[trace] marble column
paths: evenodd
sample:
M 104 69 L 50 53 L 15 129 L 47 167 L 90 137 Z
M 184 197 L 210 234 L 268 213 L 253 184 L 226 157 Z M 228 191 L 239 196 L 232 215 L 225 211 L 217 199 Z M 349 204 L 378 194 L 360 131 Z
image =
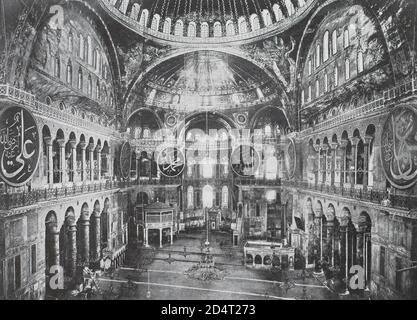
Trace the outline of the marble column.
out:
M 357 165 L 358 167 L 357 158 L 357 154 L 358 144 L 360 140 L 358 137 L 353 137 L 352 140 L 352 145 L 354 160 L 354 178 L 352 181 L 353 184 L 356 185 L 357 185 Z
M 76 236 L 77 228 L 74 222 L 72 222 L 72 223 L 68 225 L 67 233 L 68 245 L 68 263 L 67 267 L 68 273 L 71 277 L 75 276 L 77 259 L 77 249 Z
M 89 162 L 90 172 L 89 177 L 90 181 L 94 181 L 94 151 L 95 147 L 94 144 L 90 143 L 88 146 L 89 158 Z
M 59 168 L 60 174 L 60 182 L 64 184 L 65 183 L 67 179 L 65 178 L 67 177 L 66 172 L 66 168 L 65 149 L 65 140 L 63 139 L 59 139 L 57 140 L 59 147 L 59 160 L 60 164 Z
M 331 149 L 331 181 L 330 179 L 331 186 L 335 186 L 335 180 L 336 162 L 336 151 L 338 147 L 338 145 L 337 143 L 333 143 L 330 145 Z
M 80 229 L 81 244 L 80 242 L 81 248 L 80 246 L 81 252 L 81 257 L 80 255 L 81 260 L 80 262 L 84 264 L 89 262 L 89 257 L 90 251 L 89 253 L 90 247 L 89 249 L 90 244 L 89 239 L 89 231 L 90 223 L 88 219 L 84 218 L 82 213 L 80 224 L 81 231 Z
M 76 154 L 76 141 L 74 140 L 70 140 L 71 154 L 71 160 L 72 178 L 72 182 L 75 183 L 78 179 L 77 169 Z
M 94 211 L 93 214 L 93 224 L 91 227 L 94 233 L 94 237 L 92 241 L 93 248 L 91 248 L 91 258 L 90 256 L 92 262 L 98 261 L 101 257 L 101 231 L 100 227 L 101 225 L 101 221 L 100 212 Z
M 328 144 L 323 144 L 322 148 L 323 152 L 323 184 L 329 184 L 326 182 L 330 181 L 329 176 L 330 174 L 331 176 L 331 172 L 329 172 L 328 167 L 328 162 L 330 161 L 328 155 L 328 151 L 330 147 Z
M 328 218 L 326 227 L 327 231 L 327 250 L 326 250 L 329 255 L 328 256 L 329 261 L 328 259 L 329 264 L 333 266 L 334 264 L 333 256 L 334 248 L 334 238 L 333 240 L 334 234 L 334 221 L 329 219 Z
M 87 168 L 86 159 L 86 150 L 87 144 L 84 142 L 80 142 L 81 156 L 81 181 L 85 182 L 87 180 L 86 173 L 86 166 Z
M 319 249 L 318 247 L 319 253 L 319 258 L 321 262 L 323 258 L 323 250 L 322 231 L 322 222 L 323 210 L 321 206 L 317 206 L 315 209 L 314 214 L 315 212 L 315 223 L 317 232 L 317 236 L 319 240 Z
M 99 145 L 98 144 L 95 150 L 97 153 L 97 168 L 98 174 L 97 172 L 98 177 L 98 181 L 101 181 L 101 170 L 102 172 L 101 163 L 101 155 L 102 147 Z
M 314 147 L 314 148 L 317 153 L 317 184 L 321 184 L 322 182 L 321 162 L 321 160 L 320 154 L 321 148 L 319 144 L 315 144 Z
M 170 231 L 171 231 L 170 235 L 171 245 L 173 245 L 173 229 L 171 226 Z
M 50 267 L 54 266 L 55 265 L 59 265 L 60 261 L 59 242 L 59 230 L 58 230 L 56 225 L 52 223 L 49 223 L 46 227 L 47 229 L 46 234 L 45 241 L 47 248 L 47 261 L 46 266 L 48 274 L 49 272 Z
M 346 180 L 347 169 L 346 166 L 346 149 L 348 142 L 348 140 L 344 139 L 342 139 L 340 144 L 341 156 L 341 164 L 340 183 L 340 187 L 343 188 Z
M 163 236 L 162 228 L 159 229 L 160 237 L 160 248 L 162 248 L 162 234 Z
M 369 174 L 373 174 L 369 172 L 369 170 L 370 144 L 372 141 L 373 137 L 371 136 L 366 136 L 364 140 L 364 170 L 363 185 L 364 189 L 367 189 L 368 185 L 369 178 Z
M 48 174 L 48 183 L 51 188 L 53 185 L 53 156 L 52 141 L 51 137 L 46 137 L 44 140 L 47 150 L 47 158 L 48 164 L 47 162 Z

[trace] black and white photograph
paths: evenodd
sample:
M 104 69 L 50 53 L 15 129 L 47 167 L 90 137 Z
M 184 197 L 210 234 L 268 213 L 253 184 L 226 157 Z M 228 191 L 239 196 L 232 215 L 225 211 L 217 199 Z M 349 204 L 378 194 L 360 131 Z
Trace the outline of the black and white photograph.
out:
M 150 313 L 154 319 L 216 317 L 220 315 L 241 315 L 255 317 L 270 303 L 285 303 L 289 300 L 417 300 L 417 0 L 0 0 L 0 300 L 117 300 L 166 301 Z

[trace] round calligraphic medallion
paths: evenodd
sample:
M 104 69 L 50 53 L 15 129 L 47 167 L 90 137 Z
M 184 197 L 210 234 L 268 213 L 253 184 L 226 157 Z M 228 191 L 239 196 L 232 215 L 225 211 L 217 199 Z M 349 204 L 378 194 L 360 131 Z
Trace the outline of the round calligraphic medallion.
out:
M 38 166 L 40 153 L 40 140 L 38 128 L 35 119 L 29 111 L 21 107 L 9 107 L 0 113 L 0 154 L 1 158 L 0 169 L 0 176 L 7 184 L 15 187 L 24 185 L 32 178 Z
M 165 146 L 159 153 L 157 159 L 157 163 L 159 171 L 165 176 L 171 178 L 179 176 L 183 172 L 185 165 L 185 158 L 183 152 L 179 149 L 175 147 L 171 146 Z
M 385 175 L 392 185 L 400 189 L 407 189 L 416 183 L 417 179 L 417 113 L 415 108 L 407 106 L 402 106 L 396 108 L 389 116 L 383 128 L 381 140 L 381 158 Z
M 294 176 L 296 167 L 296 155 L 295 144 L 293 139 L 289 138 L 286 146 L 285 153 L 285 164 L 288 176 L 291 178 Z
M 120 153 L 120 170 L 122 178 L 127 179 L 129 176 L 130 171 L 131 167 L 131 147 L 129 143 L 130 142 L 126 142 L 122 145 Z
M 257 171 L 259 167 L 260 161 L 260 155 L 252 146 L 243 144 L 233 149 L 230 159 L 230 165 L 235 174 L 241 177 L 250 177 L 254 175 Z

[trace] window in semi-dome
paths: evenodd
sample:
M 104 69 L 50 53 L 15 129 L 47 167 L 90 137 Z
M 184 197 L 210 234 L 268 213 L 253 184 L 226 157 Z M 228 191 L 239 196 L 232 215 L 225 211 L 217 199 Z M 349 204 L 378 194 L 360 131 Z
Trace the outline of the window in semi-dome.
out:
M 144 9 L 142 12 L 141 17 L 139 23 L 142 27 L 146 27 L 147 26 L 149 13 L 147 9 Z
M 130 17 L 132 19 L 136 21 L 137 21 L 139 16 L 140 10 L 140 5 L 138 3 L 134 3 L 131 10 Z
M 169 17 L 165 19 L 163 29 L 163 33 L 170 34 L 171 32 L 171 17 L 170 19 Z
M 207 22 L 203 22 L 201 25 L 201 33 L 200 31 L 201 35 L 201 38 L 205 38 L 209 37 L 209 26 Z
M 159 14 L 155 14 L 152 19 L 151 29 L 152 29 L 156 31 L 160 30 L 159 29 L 160 19 L 161 19 Z
M 334 30 L 332 33 L 332 53 L 333 55 L 337 53 L 337 48 L 338 50 L 337 43 L 337 30 Z
M 182 20 L 178 20 L 175 25 L 174 35 L 175 34 L 177 36 L 183 36 L 183 22 Z
M 326 30 L 323 37 L 323 62 L 327 61 L 329 57 L 329 31 Z
M 221 37 L 222 35 L 222 27 L 220 22 L 215 22 L 214 25 L 214 37 Z
M 187 36 L 190 37 L 196 37 L 196 26 L 195 22 L 190 22 L 188 26 Z

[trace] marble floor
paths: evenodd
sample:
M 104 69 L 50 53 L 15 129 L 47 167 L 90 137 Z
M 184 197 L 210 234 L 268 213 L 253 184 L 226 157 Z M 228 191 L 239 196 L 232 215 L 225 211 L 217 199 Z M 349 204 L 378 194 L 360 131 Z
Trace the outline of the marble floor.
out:
M 116 299 L 197 300 L 201 299 L 224 300 L 237 300 L 254 299 L 258 300 L 333 299 L 338 299 L 338 295 L 331 290 L 318 278 L 310 271 L 304 278 L 301 270 L 282 272 L 273 272 L 265 270 L 247 268 L 242 265 L 243 259 L 242 249 L 232 249 L 229 242 L 230 235 L 223 233 L 212 234 L 210 238 L 211 250 L 215 260 L 215 266 L 222 271 L 223 279 L 206 281 L 191 278 L 184 273 L 200 261 L 202 248 L 205 238 L 204 232 L 196 232 L 189 234 L 183 235 L 171 245 L 167 245 L 162 248 L 152 249 L 139 249 L 129 253 L 125 266 L 121 267 L 112 274 L 100 276 L 97 282 L 105 299 Z

